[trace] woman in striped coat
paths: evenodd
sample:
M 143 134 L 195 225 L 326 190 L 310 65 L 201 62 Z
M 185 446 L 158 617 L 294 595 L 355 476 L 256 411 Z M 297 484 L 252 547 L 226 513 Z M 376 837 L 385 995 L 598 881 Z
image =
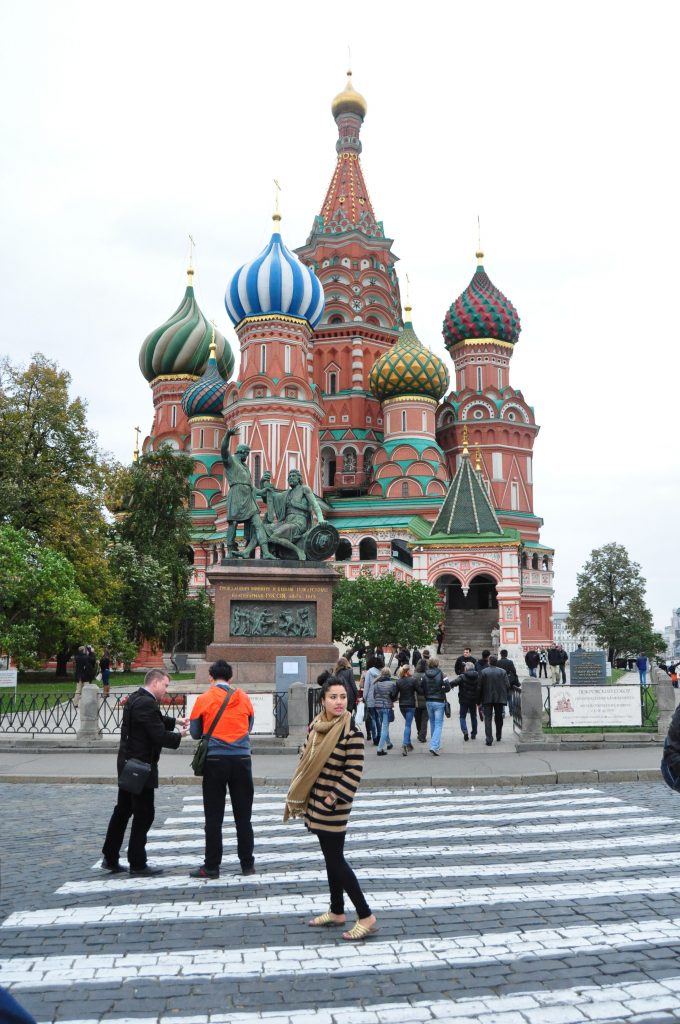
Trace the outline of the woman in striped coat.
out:
M 377 931 L 377 924 L 354 873 L 344 858 L 344 845 L 348 820 L 363 769 L 364 743 L 362 734 L 352 725 L 351 716 L 347 709 L 347 692 L 342 682 L 332 675 L 322 686 L 322 711 L 311 724 L 309 735 L 287 795 L 284 821 L 291 817 L 303 817 L 306 827 L 318 837 L 325 861 L 330 893 L 330 910 L 308 921 L 311 927 L 345 924 L 344 897 L 345 892 L 357 911 L 357 921 L 351 929 L 343 933 L 343 940 L 360 941 Z

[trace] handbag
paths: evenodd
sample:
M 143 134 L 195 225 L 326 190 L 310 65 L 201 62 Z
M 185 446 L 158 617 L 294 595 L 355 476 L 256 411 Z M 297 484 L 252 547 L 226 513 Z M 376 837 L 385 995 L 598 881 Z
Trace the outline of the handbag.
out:
M 357 727 L 363 724 L 365 720 L 365 706 L 362 701 L 357 707 L 354 720 Z
M 223 703 L 212 722 L 208 731 L 198 742 L 197 747 L 191 762 L 191 767 L 195 776 L 203 776 L 205 767 L 205 763 L 207 756 L 209 740 L 232 695 L 229 690 Z
M 446 718 L 450 718 L 452 713 L 451 710 L 451 706 L 449 702 L 445 698 L 444 703 L 444 710 L 445 716 Z
M 151 764 L 139 760 L 135 758 L 129 758 L 126 762 L 120 774 L 118 781 L 119 788 L 134 795 L 139 795 L 145 787 L 145 785 L 151 773 L 152 768 Z

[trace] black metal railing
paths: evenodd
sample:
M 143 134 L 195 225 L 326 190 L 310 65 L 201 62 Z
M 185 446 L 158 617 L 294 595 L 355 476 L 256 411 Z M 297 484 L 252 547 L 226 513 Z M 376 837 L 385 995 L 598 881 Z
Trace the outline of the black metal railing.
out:
M 641 728 L 656 729 L 658 719 L 655 686 L 641 686 L 640 687 L 641 715 Z
M 51 692 L 0 696 L 0 734 L 76 734 L 78 713 L 73 700 L 73 694 L 60 694 Z
M 276 693 L 273 695 L 274 705 L 275 731 L 275 737 L 284 738 L 289 735 L 288 710 L 288 693 Z
M 521 692 L 516 690 L 511 690 L 509 697 L 509 712 L 512 717 L 514 731 L 521 731 L 522 727 L 522 699 Z
M 308 718 L 310 724 L 321 711 L 321 687 L 311 687 L 308 691 Z
M 109 694 L 108 696 L 100 695 L 98 714 L 99 733 L 106 735 L 117 734 L 120 730 L 123 713 L 129 694 Z M 186 716 L 186 694 L 175 694 L 160 704 L 162 713 L 178 718 Z

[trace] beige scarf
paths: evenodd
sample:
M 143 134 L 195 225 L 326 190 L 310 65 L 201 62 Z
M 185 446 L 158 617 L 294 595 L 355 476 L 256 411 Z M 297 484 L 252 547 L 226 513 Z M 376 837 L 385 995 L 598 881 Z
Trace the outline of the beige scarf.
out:
M 336 745 L 350 728 L 351 714 L 347 711 L 337 717 L 328 718 L 323 710 L 311 724 L 309 736 L 287 794 L 283 822 L 291 818 L 304 816 L 312 789 Z

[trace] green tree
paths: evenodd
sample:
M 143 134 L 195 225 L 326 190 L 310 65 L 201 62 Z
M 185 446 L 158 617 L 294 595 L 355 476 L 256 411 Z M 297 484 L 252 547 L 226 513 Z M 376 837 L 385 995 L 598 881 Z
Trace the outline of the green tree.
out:
M 130 638 L 140 642 L 144 638 L 156 643 L 178 626 L 184 612 L 190 573 L 190 516 L 189 512 L 191 461 L 189 457 L 165 447 L 158 451 L 142 456 L 138 462 L 111 475 L 107 493 L 108 501 L 116 520 L 111 563 L 120 587 L 116 610 L 130 624 Z
M 391 573 L 375 577 L 366 571 L 355 579 L 349 580 L 342 576 L 334 591 L 333 604 L 333 635 L 336 640 L 350 641 L 352 647 L 362 642 L 370 646 L 380 644 L 394 646 L 402 644 L 407 647 L 419 646 L 432 640 L 441 617 L 438 606 L 439 594 L 436 588 L 417 581 L 408 582 L 399 580 Z
M 75 569 L 64 555 L 46 546 L 27 530 L 20 530 L 8 525 L 1 525 L 0 535 L 0 650 L 15 659 L 21 668 L 35 667 L 44 659 L 53 655 L 59 649 L 86 643 L 99 644 L 102 635 L 103 623 L 99 611 L 77 584 Z
M 616 543 L 611 543 L 592 551 L 590 557 L 577 577 L 577 595 L 570 601 L 567 625 L 571 632 L 590 631 L 595 635 L 597 642 L 608 649 L 610 662 L 614 663 L 617 654 L 642 653 L 652 656 L 665 650 L 664 638 L 653 629 L 652 616 L 644 600 L 646 585 L 638 563 L 631 561 L 626 548 Z
M 13 366 L 7 359 L 0 363 L 0 523 L 28 530 L 52 549 L 62 553 L 76 567 L 78 587 L 96 605 L 110 587 L 106 553 L 107 527 L 104 503 L 105 480 L 111 468 L 98 449 L 95 435 L 87 428 L 85 402 L 69 397 L 70 375 L 41 354 L 36 354 L 27 368 Z

